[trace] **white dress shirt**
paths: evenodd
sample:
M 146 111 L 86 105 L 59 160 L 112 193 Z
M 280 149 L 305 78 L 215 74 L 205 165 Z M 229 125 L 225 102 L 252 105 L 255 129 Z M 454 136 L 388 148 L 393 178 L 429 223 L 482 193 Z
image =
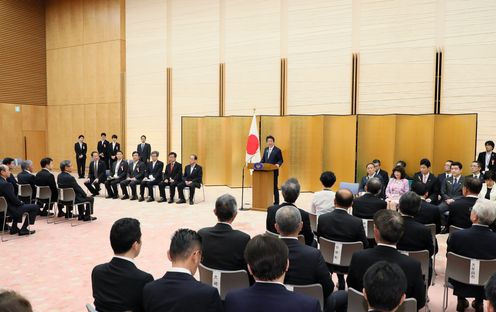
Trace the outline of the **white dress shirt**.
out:
M 325 213 L 332 212 L 334 209 L 334 204 L 335 192 L 331 190 L 325 189 L 324 190 L 314 193 L 314 195 L 311 206 L 311 212 L 317 215 L 320 215 Z

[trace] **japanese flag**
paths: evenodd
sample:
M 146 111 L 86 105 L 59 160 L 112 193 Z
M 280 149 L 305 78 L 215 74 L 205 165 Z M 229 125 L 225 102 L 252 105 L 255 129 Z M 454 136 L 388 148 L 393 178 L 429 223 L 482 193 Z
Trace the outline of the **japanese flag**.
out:
M 257 123 L 256 116 L 254 113 L 253 117 L 248 137 L 246 147 L 246 163 L 257 163 L 261 161 L 260 152 L 260 144 Z

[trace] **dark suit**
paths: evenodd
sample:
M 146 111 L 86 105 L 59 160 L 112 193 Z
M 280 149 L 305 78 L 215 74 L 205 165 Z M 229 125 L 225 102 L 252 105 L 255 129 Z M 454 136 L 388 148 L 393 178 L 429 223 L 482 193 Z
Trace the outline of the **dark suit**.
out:
M 263 155 L 260 163 L 278 164 L 280 167 L 283 163 L 283 159 L 282 152 L 278 147 L 274 146 L 269 156 L 269 147 L 265 147 Z M 278 182 L 279 170 L 274 170 L 274 204 L 277 205 L 279 204 L 279 197 Z
M 107 190 L 108 196 L 108 197 L 117 198 L 118 196 L 118 192 L 117 185 L 122 181 L 126 179 L 128 174 L 128 163 L 126 160 L 122 159 L 120 163 L 118 168 L 116 168 L 118 163 L 117 161 L 113 163 L 112 169 L 110 171 L 110 175 L 105 182 L 105 186 Z M 117 178 L 114 177 L 117 172 Z
M 359 184 L 359 192 L 365 192 L 365 187 L 368 180 L 372 178 L 376 178 L 380 179 L 384 187 L 384 183 L 385 184 L 387 185 L 387 181 L 388 181 L 387 179 L 385 183 L 383 179 L 382 181 L 382 177 L 376 173 L 375 173 L 373 177 L 370 178 L 368 175 L 363 177 L 362 178 Z M 385 187 L 382 188 L 385 189 Z
M 160 197 L 166 199 L 165 188 L 168 184 L 170 191 L 170 200 L 173 200 L 175 194 L 175 190 L 177 186 L 182 180 L 182 167 L 181 163 L 175 162 L 173 166 L 170 163 L 166 165 L 165 170 L 163 176 L 163 181 L 160 181 L 159 186 Z M 174 182 L 170 182 L 170 179 L 174 180 Z
M 308 212 L 307 212 L 299 208 L 298 209 L 300 212 L 303 224 L 303 228 L 299 234 L 304 235 L 305 239 L 305 245 L 315 245 L 314 236 L 310 226 L 309 216 Z M 271 231 L 269 232 L 277 233 L 275 226 L 276 221 L 275 220 L 276 213 L 279 208 L 286 206 L 292 206 L 298 208 L 293 204 L 285 203 L 285 202 L 280 205 L 276 205 L 272 206 L 267 209 L 266 226 L 266 230 Z
M 457 199 L 462 197 L 462 189 L 465 179 L 465 177 L 461 176 L 458 177 L 458 183 L 454 184 L 454 177 L 452 176 L 445 180 L 441 188 L 441 196 L 443 201 L 447 200 L 448 199 Z
M 95 307 L 97 311 L 101 312 L 124 311 L 128 311 L 139 312 L 144 311 L 143 304 L 143 289 L 146 284 L 153 281 L 153 275 L 140 270 L 130 261 L 123 259 L 114 257 L 109 263 L 100 264 L 93 269 L 91 277 L 92 279 L 92 287 Z
M 7 203 L 7 212 L 9 216 L 11 216 L 13 221 L 12 226 L 13 228 L 17 228 L 17 224 L 22 220 L 22 216 L 25 212 L 29 214 L 29 218 L 26 218 L 22 228 L 27 228 L 29 222 L 32 226 L 35 222 L 36 217 L 39 210 L 39 206 L 35 204 L 25 204 L 19 200 L 12 184 L 6 181 L 4 178 L 0 177 L 0 196 L 4 197 Z
M 486 168 L 486 152 L 482 152 L 478 154 L 477 161 L 481 164 L 483 173 L 484 171 L 490 170 L 494 171 L 496 168 L 496 154 L 495 152 L 491 152 L 491 155 L 488 166 Z
M 272 312 L 276 311 L 293 312 L 321 312 L 320 303 L 315 299 L 311 297 L 289 291 L 282 285 L 278 284 L 257 282 L 249 288 L 234 290 L 227 294 L 224 307 L 225 306 L 226 312 Z
M 196 164 L 191 171 L 191 165 L 188 165 L 185 167 L 184 174 L 182 177 L 182 181 L 177 185 L 180 199 L 184 201 L 184 196 L 183 189 L 187 186 L 189 189 L 189 198 L 191 202 L 194 198 L 195 188 L 200 188 L 202 183 L 202 167 Z M 186 181 L 191 181 L 192 183 L 188 186 L 185 184 Z
M 232 229 L 232 227 L 228 224 L 222 223 L 218 223 L 213 227 L 209 227 L 201 229 L 198 232 L 202 239 L 202 264 L 210 268 L 220 270 L 226 270 L 230 271 L 235 270 L 248 270 L 244 259 L 244 251 L 247 244 L 250 239 L 249 235 L 241 231 Z
M 448 226 L 452 225 L 463 228 L 468 228 L 472 226 L 472 223 L 470 219 L 470 215 L 472 210 L 472 208 L 478 199 L 477 197 L 463 197 L 456 200 L 449 206 Z
M 448 174 L 444 172 L 445 173 L 440 174 L 437 176 L 438 184 L 437 188 L 439 192 L 439 195 L 441 195 L 440 193 L 441 189 L 444 184 L 445 181 L 448 176 Z M 449 174 L 450 176 L 452 175 L 450 174 Z
M 147 284 L 144 289 L 143 294 L 144 307 L 146 312 L 184 312 L 188 311 L 195 312 L 222 312 L 223 308 L 221 300 L 217 289 L 197 281 L 191 274 L 176 272 L 167 272 L 164 277 Z
M 486 182 L 484 180 L 483 173 L 479 173 L 478 175 L 471 174 L 464 177 L 466 178 L 470 178 L 469 177 L 477 179 L 482 183 Z
M 99 154 L 100 158 L 104 163 L 108 163 L 109 155 L 109 142 L 106 140 L 103 141 L 103 142 L 100 140 L 97 145 L 97 150 Z
M 284 283 L 292 285 L 305 285 L 318 283 L 322 286 L 324 299 L 327 298 L 333 292 L 334 286 L 331 276 L 324 259 L 322 255 L 318 249 L 301 244 L 297 239 L 287 238 L 282 239 L 289 249 L 289 268 L 286 273 Z
M 370 193 L 365 193 L 365 194 L 353 200 L 352 208 L 352 212 L 353 216 L 364 219 L 373 219 L 374 214 L 378 211 L 382 209 L 386 209 L 387 205 L 386 201 Z
M 141 143 L 137 145 L 137 151 L 140 157 L 140 159 L 141 161 L 146 163 L 149 162 L 151 154 L 151 145 L 148 143 Z
M 75 203 L 87 202 L 84 211 L 82 207 L 78 205 L 78 212 L 81 219 L 82 219 L 83 214 L 85 219 L 89 218 L 93 212 L 93 208 L 94 198 L 86 196 L 86 192 L 81 188 L 75 179 L 72 175 L 66 172 L 61 172 L 57 177 L 57 181 L 59 188 L 72 188 L 75 193 Z M 72 209 L 72 207 L 69 208 Z
M 89 181 L 84 182 L 85 185 L 88 189 L 93 195 L 98 195 L 100 191 L 100 185 L 101 183 L 105 183 L 106 179 L 106 165 L 103 161 L 99 160 L 98 160 L 96 164 L 96 171 L 95 168 L 95 161 L 91 161 L 89 167 L 89 172 L 88 177 Z M 98 179 L 97 183 L 95 180 L 97 180 Z
M 426 224 L 435 224 L 436 226 L 436 233 L 439 234 L 441 230 L 441 221 L 438 208 L 436 206 L 426 202 L 425 200 L 422 200 L 420 209 L 416 216 L 414 218 L 416 221 L 421 223 L 425 225 Z
M 382 169 L 381 168 L 379 172 L 376 172 L 376 176 L 377 175 L 380 177 L 383 184 L 383 188 L 385 189 L 386 188 L 389 181 L 389 177 L 388 172 Z
M 462 256 L 476 259 L 485 260 L 496 259 L 496 237 L 496 233 L 492 232 L 487 226 L 473 225 L 470 228 L 450 234 L 447 243 L 447 252 L 452 252 Z M 463 297 L 476 298 L 480 299 L 484 298 L 484 286 L 474 286 L 450 280 L 454 288 L 454 295 Z
M 32 200 L 34 200 L 36 196 L 35 176 L 31 173 L 25 170 L 24 170 L 17 175 L 18 183 L 21 184 L 28 184 L 31 186 L 32 190 Z
M 76 142 L 74 146 L 74 148 L 76 156 L 77 169 L 79 178 L 84 178 L 85 174 L 85 168 L 87 153 L 87 144 L 83 142 L 80 146 L 80 142 Z M 82 156 L 81 158 L 79 157 Z
M 432 201 L 430 202 L 434 204 L 438 202 L 439 188 L 438 190 L 439 184 L 437 177 L 431 173 L 429 173 L 426 183 L 423 182 L 423 175 L 421 172 L 417 172 L 416 174 L 415 172 L 413 179 L 413 183 L 421 183 L 425 185 L 426 190 L 428 193 L 428 198 Z
M 14 188 L 15 194 L 18 194 L 18 183 L 16 178 L 12 172 L 9 177 L 6 180 L 7 182 L 12 184 Z
M 154 180 L 153 181 L 149 180 L 143 180 L 141 183 L 140 189 L 140 193 L 141 197 L 144 197 L 144 192 L 146 187 L 148 190 L 149 197 L 153 199 L 153 189 L 154 185 L 158 185 L 161 181 L 163 175 L 163 171 L 164 163 L 161 161 L 157 160 L 154 165 L 154 163 L 150 161 L 147 165 L 146 174 L 145 178 L 149 178 L 150 174 L 152 176 Z
M 131 189 L 133 198 L 137 198 L 137 185 L 140 185 L 142 181 L 145 177 L 146 171 L 146 164 L 139 160 L 136 163 L 132 162 L 128 167 L 128 178 L 135 178 L 135 180 L 125 179 L 120 182 L 121 189 L 124 196 L 129 196 L 127 189 L 128 184 Z
M 58 198 L 58 193 L 57 186 L 54 175 L 47 169 L 44 168 L 38 172 L 35 177 L 35 185 L 38 186 L 49 186 L 49 187 L 51 191 L 51 203 L 53 203 L 57 202 Z M 46 207 L 45 205 L 44 211 L 48 211 L 48 202 Z M 59 203 L 58 205 L 59 206 L 59 212 L 62 207 Z
M 348 286 L 359 290 L 363 290 L 363 277 L 368 268 L 377 262 L 382 260 L 398 264 L 405 274 L 407 279 L 407 286 L 406 297 L 409 298 L 414 297 L 417 301 L 417 309 L 421 309 L 425 304 L 425 285 L 422 276 L 421 267 L 419 262 L 399 253 L 395 248 L 379 245 L 378 246 L 360 251 L 354 253 L 351 260 L 347 281 Z
M 108 147 L 108 155 L 109 155 L 108 159 L 107 168 L 110 169 L 112 168 L 112 164 L 117 160 L 116 155 L 117 151 L 121 151 L 121 148 L 120 143 L 116 142 L 114 148 L 112 144 L 114 142 L 109 142 Z M 114 156 L 114 158 L 111 157 Z

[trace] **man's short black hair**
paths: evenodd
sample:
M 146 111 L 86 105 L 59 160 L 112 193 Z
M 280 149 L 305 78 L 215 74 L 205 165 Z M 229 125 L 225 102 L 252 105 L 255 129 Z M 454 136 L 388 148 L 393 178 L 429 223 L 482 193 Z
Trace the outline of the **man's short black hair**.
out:
M 297 198 L 299 197 L 300 191 L 300 185 L 297 179 L 295 178 L 290 178 L 281 186 L 281 190 L 284 200 L 288 203 L 292 203 L 296 202 Z
M 30 302 L 26 298 L 12 290 L 0 290 L 0 311 L 9 312 L 32 312 L 32 306 Z
M 425 158 L 424 158 L 420 160 L 420 164 L 421 166 L 423 165 L 427 167 L 428 168 L 432 167 L 431 166 L 431 163 L 429 159 Z
M 375 195 L 379 194 L 382 190 L 382 183 L 380 179 L 375 177 L 370 179 L 369 179 L 366 184 L 367 192 L 371 193 L 371 194 Z
M 492 146 L 493 150 L 495 146 L 495 145 L 494 141 L 490 140 L 489 140 L 485 142 L 485 146 L 488 145 Z
M 411 216 L 416 216 L 418 213 L 420 209 L 421 203 L 421 199 L 418 194 L 412 191 L 408 191 L 410 192 L 405 193 L 400 197 L 399 202 L 399 208 L 400 212 L 406 215 Z
M 132 154 L 133 157 L 136 153 L 139 157 L 139 153 L 137 151 L 133 151 Z
M 179 260 L 184 260 L 188 258 L 195 249 L 201 249 L 201 238 L 199 234 L 195 231 L 190 229 L 178 229 L 174 234 L 171 240 L 169 252 L 170 257 L 172 261 Z
M 15 159 L 10 157 L 7 157 L 2 160 L 2 164 L 6 165 L 10 165 L 11 163 L 15 161 Z
M 145 138 L 146 140 L 146 136 L 145 135 L 141 135 L 140 139 L 141 138 Z
M 141 243 L 141 235 L 140 223 L 137 219 L 131 218 L 122 218 L 114 222 L 111 229 L 110 234 L 110 242 L 113 250 L 115 254 L 122 254 L 130 250 L 133 244 L 136 242 Z
M 402 296 L 404 295 L 407 289 L 407 280 L 404 272 L 396 263 L 392 263 L 385 261 L 379 261 L 368 268 L 363 277 L 363 284 L 366 294 L 369 307 L 375 310 L 386 311 L 392 311 L 400 304 Z
M 336 182 L 336 178 L 335 174 L 331 171 L 326 171 L 322 173 L 320 177 L 320 180 L 324 187 L 328 188 L 332 187 L 335 183 Z
M 427 187 L 422 183 L 417 181 L 412 184 L 412 191 L 414 191 L 417 195 L 422 196 L 424 196 L 428 191 Z
M 470 193 L 475 194 L 479 194 L 482 188 L 482 183 L 479 179 L 471 177 L 467 177 L 464 182 L 464 186 Z
M 493 273 L 489 280 L 487 282 L 485 286 L 485 293 L 487 300 L 491 303 L 494 308 L 496 308 L 496 272 L 494 273 Z
M 463 167 L 462 163 L 457 161 L 453 161 L 455 162 L 451 162 L 451 167 L 456 166 L 460 169 L 464 168 Z
M 266 142 L 270 139 L 272 139 L 273 142 L 275 142 L 275 138 L 271 135 L 268 135 L 266 138 Z
M 197 160 L 198 158 L 199 157 L 195 154 L 191 154 L 190 157 L 193 156 L 194 160 Z
M 151 153 L 152 157 L 154 154 L 157 158 L 159 156 L 159 152 L 157 151 L 152 151 Z
M 495 177 L 496 175 L 494 171 L 490 170 L 489 170 L 485 172 L 483 176 L 484 180 L 490 180 L 495 181 Z
M 176 157 L 177 159 L 177 153 L 173 152 L 171 152 L 167 155 L 169 156 L 173 155 L 175 159 Z
M 258 279 L 264 281 L 272 281 L 280 277 L 285 273 L 288 261 L 288 248 L 284 242 L 278 238 L 267 235 L 257 235 L 248 242 L 244 252 L 244 257 L 251 270 L 253 275 Z
M 400 178 L 403 179 L 406 177 L 406 173 L 404 167 L 405 166 L 397 166 L 393 169 L 392 173 L 394 178 L 395 178 L 394 173 L 396 172 L 400 172 Z
M 119 153 L 123 155 L 123 152 L 121 150 L 117 150 L 116 153 L 117 155 Z
M 335 204 L 345 208 L 351 207 L 353 202 L 353 195 L 350 190 L 346 189 L 341 189 L 336 192 L 335 197 Z
M 215 214 L 220 222 L 224 222 L 229 221 L 234 217 L 237 212 L 237 205 L 236 200 L 232 195 L 228 194 L 225 194 L 217 198 L 215 205 Z
M 379 159 L 375 159 L 371 162 L 374 164 L 379 164 L 380 166 L 381 162 Z
M 100 136 L 105 136 L 106 138 L 106 133 L 104 132 L 102 132 Z
M 83 138 L 84 140 L 84 134 L 83 136 L 82 134 L 78 136 L 78 139 Z
M 391 210 L 387 209 L 381 209 L 375 213 L 374 218 L 374 224 L 378 230 L 380 234 L 381 239 L 386 243 L 391 244 L 396 244 L 400 239 L 403 235 L 404 231 L 404 223 L 403 219 L 400 214 L 396 211 Z
M 95 153 L 98 154 L 100 154 L 96 151 L 92 151 L 91 154 L 92 158 Z
M 44 168 L 48 165 L 54 160 L 48 157 L 45 157 L 40 160 L 40 164 L 41 168 Z
M 482 168 L 482 165 L 479 161 L 475 160 L 471 162 L 473 163 L 471 164 L 478 164 L 476 165 L 480 168 Z
M 115 134 L 112 135 L 112 140 L 113 138 L 117 139 L 119 137 Z

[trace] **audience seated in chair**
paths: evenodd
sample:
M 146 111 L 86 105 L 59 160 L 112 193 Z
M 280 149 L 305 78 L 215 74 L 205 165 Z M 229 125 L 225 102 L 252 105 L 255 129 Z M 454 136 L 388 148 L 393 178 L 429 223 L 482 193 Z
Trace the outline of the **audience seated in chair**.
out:
M 165 190 L 165 186 L 169 186 L 170 196 L 168 202 L 170 204 L 174 203 L 175 191 L 178 185 L 182 180 L 182 164 L 176 161 L 177 155 L 175 152 L 170 152 L 168 156 L 168 164 L 167 164 L 163 175 L 163 179 L 160 181 L 159 186 L 160 197 L 159 202 L 167 201 Z
M 110 233 L 110 241 L 114 256 L 110 262 L 98 265 L 93 270 L 91 276 L 95 309 L 100 312 L 123 311 L 130 311 L 139 312 L 144 311 L 143 302 L 143 289 L 146 284 L 153 281 L 153 276 L 137 268 L 133 260 L 140 254 L 142 244 L 140 224 L 138 220 L 131 218 L 122 218 L 113 223 Z
M 387 208 L 387 204 L 380 196 L 382 189 L 382 184 L 380 178 L 372 178 L 367 181 L 365 188 L 366 193 L 359 197 L 353 200 L 352 211 L 353 216 L 364 219 L 373 219 L 375 213 L 380 210 Z
M 63 210 L 63 206 L 58 201 L 58 193 L 57 184 L 54 176 L 51 171 L 53 170 L 53 159 L 48 157 L 41 159 L 40 163 L 41 169 L 35 176 L 35 186 L 49 186 L 51 193 L 51 205 L 57 203 L 58 209 L 58 213 L 57 217 L 64 217 L 65 215 Z M 40 214 L 42 216 L 47 216 L 49 207 L 48 206 L 48 201 L 44 206 L 44 207 Z
M 266 235 L 256 235 L 247 245 L 245 251 L 245 259 L 248 265 L 248 269 L 255 279 L 255 284 L 249 288 L 230 291 L 226 296 L 225 305 L 226 312 L 272 312 L 276 311 L 295 312 L 317 312 L 321 311 L 320 305 L 317 299 L 292 292 L 286 289 L 283 283 L 289 266 L 288 255 L 288 249 L 285 243 L 281 239 Z
M 440 190 L 441 200 L 440 204 L 438 206 L 439 211 L 441 215 L 441 220 L 443 225 L 446 226 L 442 233 L 447 233 L 449 227 L 447 226 L 449 210 L 449 206 L 454 203 L 455 200 L 463 197 L 462 190 L 464 184 L 465 178 L 462 174 L 462 170 L 463 166 L 460 162 L 452 162 L 450 168 L 451 166 L 451 175 L 445 178 Z
M 431 163 L 429 159 L 424 158 L 420 160 L 420 171 L 414 174 L 413 181 L 413 185 L 418 184 L 422 184 L 425 188 L 427 195 L 425 199 L 426 202 L 434 204 L 438 203 L 439 188 L 438 190 L 439 183 L 437 178 L 431 171 Z
M 405 274 L 397 264 L 384 261 L 380 261 L 369 267 L 365 273 L 363 279 L 363 294 L 367 301 L 369 312 L 395 312 L 405 299 L 405 294 L 407 287 L 407 282 Z
M 496 312 L 496 272 L 492 274 L 492 275 L 488 282 L 486 283 L 485 288 L 485 292 L 486 298 L 488 301 L 487 312 Z
M 202 256 L 203 254 L 202 264 L 212 269 L 231 271 L 238 270 L 248 270 L 244 258 L 244 252 L 246 245 L 251 238 L 248 234 L 232 228 L 232 223 L 237 215 L 237 205 L 236 200 L 232 195 L 226 194 L 221 196 L 216 200 L 214 212 L 217 217 L 218 223 L 214 226 L 201 229 L 198 232 L 202 239 Z
M 137 193 L 137 186 L 141 184 L 142 180 L 145 178 L 146 170 L 146 164 L 140 160 L 140 155 L 135 150 L 132 154 L 132 162 L 129 163 L 128 168 L 128 173 L 127 178 L 123 179 L 120 183 L 121 188 L 123 195 L 122 200 L 130 199 L 132 200 L 138 200 Z M 132 197 L 130 198 L 127 189 L 128 185 L 131 189 L 132 193 Z M 144 201 L 144 197 L 140 197 L 138 201 Z
M 189 190 L 189 204 L 192 205 L 194 204 L 194 200 L 195 188 L 200 188 L 202 184 L 202 167 L 197 164 L 197 155 L 192 154 L 190 157 L 190 164 L 185 167 L 184 173 L 182 177 L 182 181 L 177 185 L 179 195 L 179 199 L 178 204 L 186 203 L 183 190 L 187 187 Z
M 336 178 L 335 174 L 331 171 L 326 171 L 321 174 L 320 179 L 321 182 L 324 187 L 323 191 L 315 192 L 312 201 L 311 208 L 311 212 L 318 216 L 325 213 L 330 212 L 334 209 L 334 200 L 335 192 L 330 189 L 334 184 L 336 182 Z
M 267 209 L 266 226 L 266 230 L 267 230 L 273 233 L 277 233 L 275 226 L 275 218 L 277 210 L 283 207 L 288 206 L 292 206 L 297 208 L 294 204 L 298 198 L 300 194 L 300 185 L 297 179 L 293 178 L 290 178 L 282 185 L 281 189 L 284 200 L 283 204 L 271 206 Z M 304 235 L 305 239 L 305 245 L 311 245 L 316 246 L 316 243 L 314 239 L 314 235 L 311 229 L 309 216 L 308 212 L 298 208 L 301 214 L 303 225 L 301 232 L 298 234 Z
M 292 206 L 286 206 L 279 209 L 276 213 L 276 228 L 283 242 L 287 245 L 289 252 L 289 267 L 285 276 L 284 283 L 291 285 L 299 285 L 320 284 L 322 287 L 326 311 L 334 311 L 332 304 L 329 300 L 334 288 L 330 273 L 323 257 L 319 250 L 315 248 L 301 244 L 298 240 L 298 234 L 301 230 L 303 224 L 301 220 L 301 215 L 297 208 Z
M 33 172 L 33 162 L 30 160 L 26 160 L 21 162 L 21 169 L 22 171 L 17 175 L 17 179 L 19 184 L 27 184 L 31 186 L 32 192 L 31 196 L 31 200 L 34 200 L 36 196 L 35 175 L 31 172 Z M 27 202 L 30 199 L 26 197 L 21 199 Z
M 381 168 L 381 161 L 378 159 L 374 159 L 372 162 L 374 166 L 376 173 L 376 177 L 380 178 L 380 179 L 383 184 L 383 189 L 385 189 L 386 188 L 389 181 L 389 177 L 388 172 Z
M 479 193 L 478 197 L 480 198 L 484 198 L 492 201 L 496 201 L 496 188 L 494 192 L 493 190 L 496 179 L 496 173 L 493 171 L 486 171 L 483 175 L 484 180 L 482 186 L 481 190 Z
M 436 233 L 439 234 L 441 230 L 441 220 L 439 212 L 438 207 L 426 201 L 428 194 L 425 184 L 413 182 L 412 189 L 415 193 L 421 197 L 421 204 L 420 208 L 418 212 L 414 217 L 415 220 L 425 225 L 428 224 L 436 224 Z
M 361 181 L 359 185 L 359 192 L 366 192 L 365 187 L 368 181 L 374 178 L 378 178 L 381 182 L 381 191 L 382 189 L 382 185 L 386 184 L 383 181 L 381 176 L 377 174 L 377 172 L 373 163 L 369 163 L 366 165 L 366 169 L 367 175 L 363 177 L 362 177 Z
M 392 177 L 388 183 L 385 192 L 386 196 L 386 200 L 389 209 L 396 209 L 400 198 L 404 194 L 409 191 L 409 183 L 407 179 L 406 180 L 406 175 L 404 167 L 400 166 L 396 166 L 393 170 Z
M 471 174 L 466 176 L 467 179 L 469 177 L 474 178 L 479 180 L 482 182 L 484 182 L 484 178 L 482 172 L 482 164 L 477 161 L 473 161 L 471 164 L 470 171 L 471 169 Z
M 478 179 L 469 177 L 465 179 L 462 189 L 463 197 L 455 200 L 449 207 L 448 223 L 447 224 L 448 228 L 451 225 L 462 228 L 467 228 L 471 227 L 472 223 L 470 217 L 470 213 L 473 207 L 477 200 L 482 187 L 482 182 Z
M 10 170 L 10 174 L 7 178 L 6 181 L 12 184 L 16 195 L 18 194 L 18 183 L 16 178 L 13 173 L 13 169 L 14 170 L 16 166 L 15 159 L 8 157 L 7 157 L 2 160 L 2 164 L 8 166 L 9 170 Z
M 107 190 L 107 198 L 119 199 L 118 189 L 117 185 L 118 186 L 120 182 L 126 179 L 128 174 L 128 166 L 129 166 L 127 161 L 123 159 L 123 155 L 122 151 L 117 151 L 116 155 L 117 159 L 112 165 L 112 167 L 110 171 L 110 175 L 105 182 L 105 186 Z
M 172 268 L 161 278 L 146 285 L 143 292 L 145 312 L 179 311 L 212 312 L 223 311 L 222 303 L 217 289 L 211 286 L 202 283 L 196 280 L 193 276 L 196 272 L 202 256 L 201 247 L 201 238 L 197 232 L 187 229 L 179 229 L 174 234 L 171 240 L 170 248 L 167 254 L 169 259 L 172 263 Z
M 473 206 L 470 217 L 473 224 L 470 228 L 455 232 L 450 235 L 447 242 L 447 252 L 452 252 L 459 255 L 475 259 L 486 260 L 496 259 L 496 233 L 492 232 L 489 227 L 496 219 L 496 203 L 490 201 L 485 199 L 481 199 Z M 454 288 L 453 294 L 458 297 L 457 311 L 464 311 L 468 306 L 468 301 L 464 298 L 476 298 L 471 304 L 477 312 L 483 311 L 484 290 L 482 286 L 476 286 L 464 284 L 456 281 L 450 281 Z
M 101 189 L 100 184 L 105 183 L 106 179 L 106 166 L 104 162 L 100 158 L 98 152 L 94 151 L 90 154 L 92 155 L 92 160 L 89 165 L 89 171 L 87 179 L 84 184 L 93 196 L 98 196 Z
M 2 290 L 0 293 L 0 311 L 9 312 L 33 312 L 31 304 L 28 300 L 19 294 L 13 291 L 6 290 Z
M 144 194 L 146 187 L 148 190 L 148 195 L 147 202 L 151 202 L 155 201 L 153 190 L 154 186 L 159 184 L 162 181 L 164 165 L 162 161 L 158 160 L 159 155 L 159 151 L 153 151 L 151 154 L 152 161 L 147 163 L 146 174 L 140 185 L 140 199 L 143 198 L 144 200 Z

